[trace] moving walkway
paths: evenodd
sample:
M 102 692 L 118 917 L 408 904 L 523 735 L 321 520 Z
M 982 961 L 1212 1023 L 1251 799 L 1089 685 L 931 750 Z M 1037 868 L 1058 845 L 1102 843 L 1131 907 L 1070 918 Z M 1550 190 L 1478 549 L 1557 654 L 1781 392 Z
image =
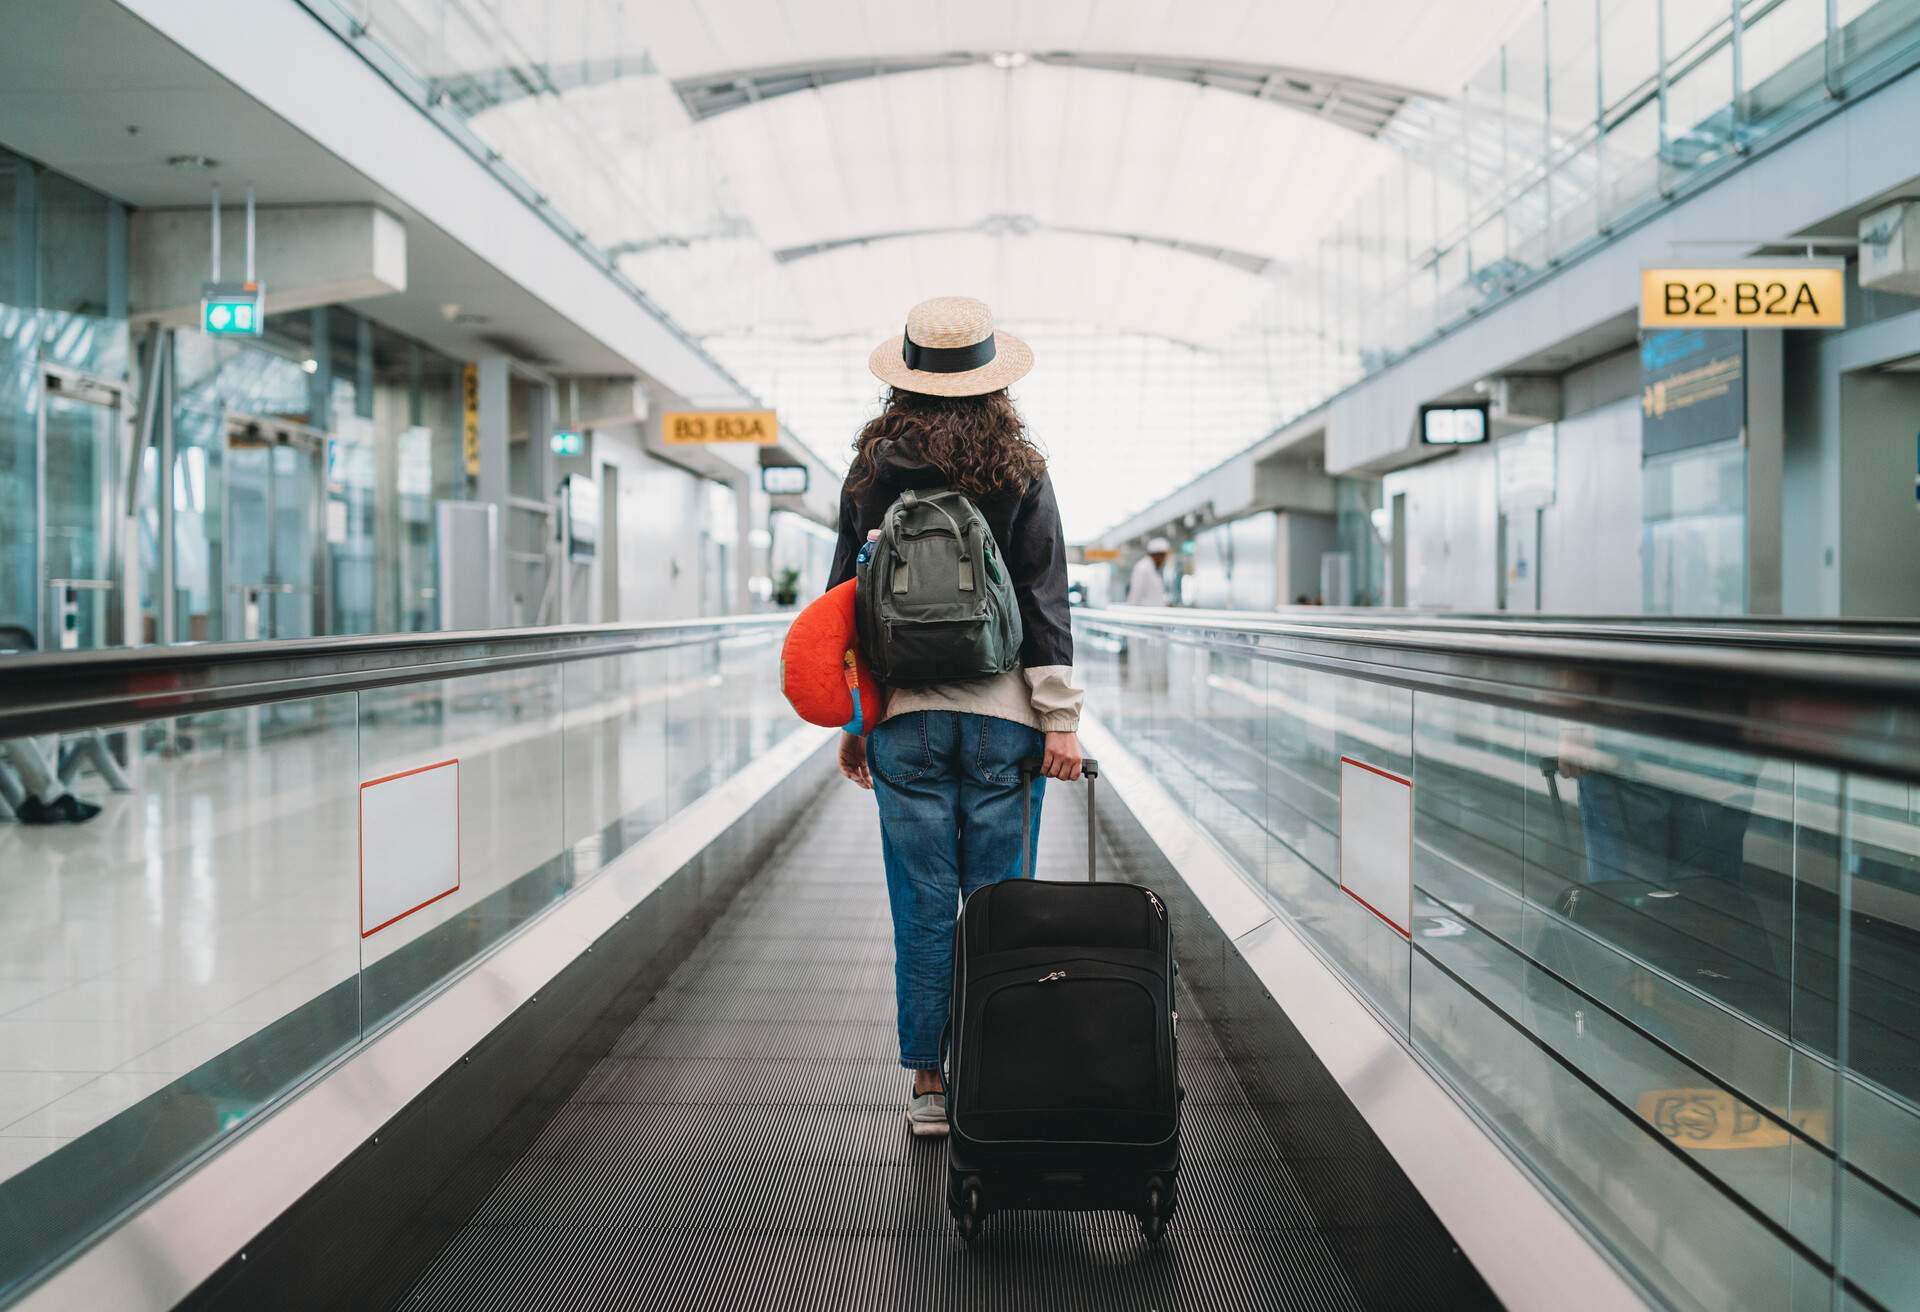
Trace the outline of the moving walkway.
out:
M 971 1251 L 954 1239 L 941 1196 L 941 1148 L 908 1137 L 893 1046 L 890 936 L 869 799 L 833 776 L 830 737 L 792 720 L 771 676 L 784 617 L 26 657 L 6 666 L 0 737 L 98 730 L 136 788 L 85 831 L 0 830 L 13 976 L 51 986 L 0 1015 L 15 1060 L 103 1067 L 71 1090 L 24 1069 L 7 1089 L 55 1093 L 0 1132 L 45 1151 L 0 1168 L 0 1298 L 36 1306 L 953 1306 L 1541 1306 L 1577 1288 L 1585 1306 L 1791 1307 L 1838 1290 L 1857 1307 L 1911 1303 L 1917 1043 L 1908 1020 L 1920 865 L 1920 704 L 1910 633 L 1827 628 L 1381 621 L 1114 610 L 1079 614 L 1079 645 L 1098 721 L 1087 730 L 1119 805 L 1102 807 L 1103 866 L 1167 894 L 1180 950 L 1186 1157 L 1180 1222 L 1153 1254 L 1122 1215 L 1012 1215 Z M 457 760 L 457 887 L 382 926 L 368 919 L 366 790 Z M 1356 866 L 1356 767 L 1407 792 L 1403 904 Z M 1082 800 L 1063 788 L 1048 797 L 1041 873 L 1084 869 Z

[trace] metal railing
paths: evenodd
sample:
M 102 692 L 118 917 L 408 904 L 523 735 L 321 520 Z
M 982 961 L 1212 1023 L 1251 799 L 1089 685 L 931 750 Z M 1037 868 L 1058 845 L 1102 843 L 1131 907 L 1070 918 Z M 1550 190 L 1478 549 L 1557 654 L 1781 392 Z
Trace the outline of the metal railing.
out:
M 653 651 L 735 635 L 780 631 L 792 622 L 791 614 L 769 614 L 695 620 L 323 638 L 111 649 L 0 658 L 0 738 L 58 732 L 262 704 L 317 692 L 352 693 L 397 685 Z
M 1487 704 L 1548 712 L 1574 720 L 1673 736 L 1697 743 L 1787 754 L 1808 761 L 1920 782 L 1920 631 L 1859 632 L 1816 625 L 1610 623 L 1577 617 L 1501 621 L 1396 615 L 1381 622 L 1357 613 L 1304 620 L 1223 612 L 1123 608 L 1077 612 L 1077 621 L 1094 631 L 1133 631 L 1237 649 L 1259 658 L 1341 673 L 1396 687 L 1463 696 Z

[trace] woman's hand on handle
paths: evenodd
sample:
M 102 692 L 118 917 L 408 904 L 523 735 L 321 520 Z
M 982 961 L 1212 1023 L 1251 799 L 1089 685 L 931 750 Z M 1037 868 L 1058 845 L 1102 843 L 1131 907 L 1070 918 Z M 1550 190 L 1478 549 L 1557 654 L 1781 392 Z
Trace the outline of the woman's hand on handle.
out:
M 1046 732 L 1041 774 L 1046 777 L 1070 782 L 1080 780 L 1082 773 L 1082 750 L 1076 732 Z
M 867 760 L 865 739 L 857 734 L 842 733 L 839 750 L 839 768 L 844 777 L 864 789 L 871 790 L 873 786 Z

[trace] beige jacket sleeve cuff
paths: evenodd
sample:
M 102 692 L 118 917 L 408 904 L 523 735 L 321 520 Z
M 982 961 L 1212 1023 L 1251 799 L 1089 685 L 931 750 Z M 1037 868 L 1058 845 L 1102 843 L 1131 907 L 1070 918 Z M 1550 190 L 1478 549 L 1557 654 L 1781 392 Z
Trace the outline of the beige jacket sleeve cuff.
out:
M 1059 665 L 1028 668 L 1023 671 L 1029 688 L 1030 703 L 1038 718 L 1043 732 L 1077 732 L 1085 694 L 1084 689 L 1075 681 L 1073 666 Z

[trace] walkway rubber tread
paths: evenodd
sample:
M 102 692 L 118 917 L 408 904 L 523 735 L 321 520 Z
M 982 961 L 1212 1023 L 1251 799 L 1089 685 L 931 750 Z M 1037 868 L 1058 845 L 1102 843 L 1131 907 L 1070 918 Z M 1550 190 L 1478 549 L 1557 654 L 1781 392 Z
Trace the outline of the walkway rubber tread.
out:
M 944 1144 L 910 1137 L 903 1122 L 908 1079 L 896 1064 L 891 934 L 871 798 L 837 786 L 739 897 L 427 1272 L 404 1305 L 415 1309 L 984 1309 L 1002 1310 L 1349 1309 L 1357 1305 L 1290 1169 L 1277 1155 L 1190 996 L 1179 995 L 1184 1108 L 1181 1206 L 1162 1248 L 1147 1249 L 1132 1218 L 1116 1214 L 997 1214 L 972 1250 L 957 1239 L 944 1205 Z M 1047 802 L 1041 870 L 1072 878 L 1085 869 L 1084 812 L 1079 790 L 1055 786 Z

